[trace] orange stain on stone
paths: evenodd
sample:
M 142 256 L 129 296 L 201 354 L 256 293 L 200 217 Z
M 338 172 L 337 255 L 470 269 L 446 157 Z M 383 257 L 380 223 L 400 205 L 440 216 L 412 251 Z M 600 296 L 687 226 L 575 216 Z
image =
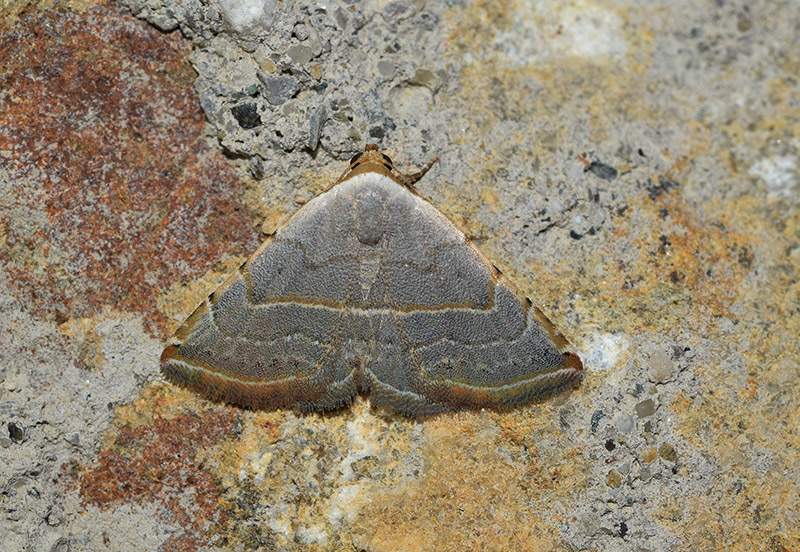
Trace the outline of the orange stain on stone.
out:
M 690 318 L 727 315 L 731 303 L 737 292 L 737 286 L 750 269 L 750 250 L 746 236 L 716 220 L 704 220 L 678 196 L 667 193 L 653 200 L 644 199 L 631 207 L 628 223 L 641 226 L 631 244 L 639 253 L 631 262 L 618 264 L 619 272 L 609 275 L 617 278 L 617 290 L 613 285 L 609 288 L 625 302 L 644 302 L 645 298 L 660 296 L 676 305 L 678 317 L 669 317 L 665 322 L 686 323 L 685 313 Z M 627 234 L 628 230 L 623 222 L 620 232 Z
M 605 239 L 596 246 L 600 257 L 617 258 L 618 262 L 602 265 L 565 265 L 561 273 L 552 274 L 533 263 L 528 266 L 538 275 L 538 287 L 548 290 L 553 303 L 548 305 L 551 311 L 558 312 L 560 299 L 578 291 L 584 304 L 579 310 L 593 313 L 593 325 L 598 328 L 647 328 L 652 331 L 670 331 L 696 324 L 705 326 L 721 317 L 730 316 L 730 305 L 735 302 L 740 285 L 752 270 L 753 248 L 748 236 L 722 218 L 701 214 L 682 198 L 677 180 L 657 179 L 643 187 L 641 196 L 629 203 L 624 211 L 614 215 Z M 654 304 L 670 304 L 665 315 L 653 316 Z
M 109 305 L 118 310 L 143 314 L 151 332 L 161 334 L 166 324 L 153 299 L 174 282 L 194 278 L 225 253 L 252 250 L 258 242 L 250 211 L 241 203 L 243 187 L 220 154 L 212 152 L 203 141 L 205 122 L 192 87 L 195 76 L 186 59 L 191 49 L 178 33 L 164 34 L 106 4 L 81 15 L 67 12 L 32 12 L 0 37 L 0 59 L 4 60 L 0 89 L 7 91 L 0 99 L 0 149 L 11 154 L 0 158 L 0 171 L 15 180 L 15 194 L 0 206 L 0 222 L 5 242 L 0 254 L 19 293 L 34 310 L 53 316 L 86 317 Z
M 118 421 L 124 420 L 92 465 L 80 467 L 77 477 L 83 503 L 105 509 L 131 503 L 156 505 L 173 524 L 184 529 L 164 544 L 163 550 L 171 552 L 189 552 L 208 546 L 224 527 L 227 517 L 219 505 L 225 489 L 204 463 L 206 451 L 215 447 L 234 434 L 237 413 L 235 409 L 222 407 L 170 415 L 174 402 L 160 397 L 157 387 L 132 405 L 120 409 Z M 142 420 L 137 412 L 142 406 L 153 408 Z

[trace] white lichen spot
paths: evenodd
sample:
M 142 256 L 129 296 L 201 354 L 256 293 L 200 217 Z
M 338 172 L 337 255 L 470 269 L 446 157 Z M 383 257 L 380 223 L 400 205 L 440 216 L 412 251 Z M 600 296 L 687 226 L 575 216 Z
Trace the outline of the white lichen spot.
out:
M 326 518 L 331 525 L 339 525 L 342 521 L 353 522 L 364 501 L 362 493 L 366 485 L 361 484 L 354 484 L 339 487 L 330 498 L 328 511 L 326 514 Z
M 514 66 L 551 62 L 555 59 L 576 58 L 595 62 L 610 59 L 616 60 L 624 56 L 628 48 L 621 19 L 613 12 L 587 2 L 579 2 L 571 6 L 539 0 L 524 0 L 516 3 L 511 25 L 497 34 L 493 41 L 495 49 L 502 52 L 508 64 Z
M 340 464 L 340 469 L 343 481 L 351 481 L 355 478 L 351 467 L 353 463 L 361 459 L 375 454 L 377 440 L 378 438 L 377 429 L 374 423 L 374 419 L 365 411 L 359 411 L 357 416 L 351 421 L 347 423 L 347 428 L 350 439 L 350 444 L 347 455 L 342 460 Z
M 589 341 L 586 354 L 584 359 L 584 363 L 587 369 L 595 371 L 607 371 L 618 365 L 622 360 L 624 354 L 628 348 L 628 341 L 624 336 L 607 333 L 594 335 Z
M 750 175 L 760 178 L 766 185 L 768 190 L 768 194 L 772 197 L 791 197 L 793 194 L 793 189 L 797 185 L 798 167 L 797 159 L 792 156 L 772 156 L 774 157 L 764 158 L 752 165 L 749 171 Z
M 268 527 L 275 533 L 285 536 L 290 536 L 293 534 L 292 527 L 292 521 L 291 516 L 287 515 L 290 509 L 288 504 L 281 502 L 274 505 L 266 510 L 266 519 Z M 292 513 L 296 514 L 293 508 Z
M 297 537 L 300 542 L 304 544 L 311 545 L 315 544 L 322 546 L 326 545 L 328 542 L 328 536 L 322 525 L 315 525 L 308 527 L 300 528 L 297 532 Z
M 254 34 L 261 30 L 267 30 L 270 26 L 272 22 L 275 5 L 275 0 L 219 0 L 219 5 L 223 18 L 230 29 L 241 34 Z
M 565 55 L 586 59 L 613 58 L 618 58 L 624 55 L 627 49 L 627 43 L 622 33 L 622 24 L 617 15 L 607 10 L 591 7 L 572 7 L 563 11 L 560 18 L 560 32 L 553 42 L 554 49 Z
M 255 450 L 248 454 L 242 463 L 239 472 L 239 480 L 242 481 L 252 478 L 256 485 L 260 484 L 268 477 L 271 464 L 274 457 L 274 452 L 270 450 Z

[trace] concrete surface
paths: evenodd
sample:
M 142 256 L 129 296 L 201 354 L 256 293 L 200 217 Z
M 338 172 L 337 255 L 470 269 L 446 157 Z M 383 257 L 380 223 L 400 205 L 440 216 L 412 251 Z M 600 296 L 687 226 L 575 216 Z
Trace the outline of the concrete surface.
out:
M 796 2 L 436 2 L 431 0 L 206 2 L 126 1 L 122 4 L 7 1 L 0 3 L 0 472 L 0 551 L 483 550 L 730 550 L 787 551 L 800 549 L 800 386 L 800 185 L 800 58 Z M 366 142 L 377 142 L 407 171 L 439 154 L 440 161 L 417 188 L 477 242 L 482 251 L 539 304 L 580 352 L 587 370 L 584 384 L 571 394 L 509 413 L 463 412 L 417 422 L 389 416 L 360 399 L 350 409 L 323 415 L 248 411 L 208 402 L 163 382 L 157 368 L 163 341 L 200 301 L 299 205 L 328 186 Z

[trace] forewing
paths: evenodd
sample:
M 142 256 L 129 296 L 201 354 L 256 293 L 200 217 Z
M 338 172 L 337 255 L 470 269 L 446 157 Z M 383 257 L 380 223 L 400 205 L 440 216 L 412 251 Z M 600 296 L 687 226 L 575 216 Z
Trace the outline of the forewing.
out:
M 380 273 L 386 293 L 385 302 L 391 313 L 391 324 L 387 315 L 375 339 L 380 346 L 369 366 L 372 403 L 411 415 L 418 415 L 456 408 L 511 408 L 554 394 L 580 381 L 582 368 L 576 356 L 562 351 L 566 343 L 544 316 L 513 288 L 448 219 L 424 200 L 403 188 L 391 196 L 390 217 Z
M 354 362 L 346 337 L 345 308 L 350 296 L 355 276 L 351 244 L 345 243 L 351 234 L 340 230 L 353 225 L 351 210 L 335 208 L 342 200 L 334 188 L 311 201 L 294 216 L 191 315 L 176 333 L 173 344 L 167 347 L 162 356 L 162 371 L 170 381 L 193 389 L 210 398 L 255 407 L 298 406 L 305 409 L 329 409 L 349 403 L 357 391 L 360 365 Z

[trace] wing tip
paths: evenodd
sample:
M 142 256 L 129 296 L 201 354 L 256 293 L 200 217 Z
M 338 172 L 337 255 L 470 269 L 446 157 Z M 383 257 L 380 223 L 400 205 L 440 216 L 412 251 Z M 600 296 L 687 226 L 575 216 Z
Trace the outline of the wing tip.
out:
M 180 344 L 172 343 L 166 346 L 161 354 L 160 361 L 162 371 L 167 363 L 171 360 L 179 358 L 179 348 Z
M 582 379 L 584 371 L 583 364 L 579 356 L 575 353 L 568 351 L 562 353 L 564 360 L 564 369 L 567 369 L 573 371 L 578 379 L 578 383 Z

